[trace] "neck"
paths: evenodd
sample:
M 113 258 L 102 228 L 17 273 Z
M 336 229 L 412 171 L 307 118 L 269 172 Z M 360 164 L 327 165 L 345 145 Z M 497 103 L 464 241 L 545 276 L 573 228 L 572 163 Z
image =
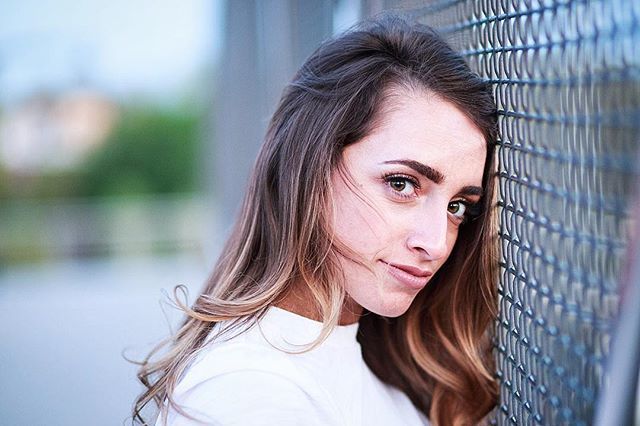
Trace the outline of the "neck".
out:
M 313 296 L 310 291 L 306 286 L 296 286 L 295 290 L 288 292 L 286 296 L 276 303 L 275 306 L 316 321 L 323 322 L 322 313 L 318 306 L 313 301 Z M 363 310 L 361 306 L 357 304 L 354 300 L 347 295 L 345 302 L 343 304 L 338 325 L 348 325 L 356 323 L 359 319 Z

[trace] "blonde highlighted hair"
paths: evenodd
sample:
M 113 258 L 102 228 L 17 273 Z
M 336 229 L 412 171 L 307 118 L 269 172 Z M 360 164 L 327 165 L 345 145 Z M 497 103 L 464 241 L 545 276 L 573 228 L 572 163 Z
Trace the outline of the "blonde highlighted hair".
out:
M 451 256 L 400 318 L 385 318 L 372 313 L 361 316 L 358 336 L 366 363 L 381 380 L 402 390 L 434 425 L 465 425 L 478 423 L 495 406 L 497 395 L 491 351 L 491 326 L 496 314 L 497 288 L 496 232 L 493 219 L 496 124 L 496 110 L 490 86 L 472 72 L 464 61 L 432 29 L 391 15 L 364 23 L 320 46 L 306 61 L 285 90 L 270 123 L 247 190 L 240 216 L 204 289 L 191 308 L 183 306 L 187 316 L 177 333 L 143 360 L 138 376 L 146 389 L 135 402 L 133 420 L 145 424 L 141 410 L 150 403 L 166 411 L 177 382 L 208 338 L 215 323 L 237 324 L 241 321 L 253 321 L 288 294 L 295 285 L 304 285 L 325 322 L 318 345 L 338 323 L 345 299 L 339 262 L 340 248 L 333 238 L 331 210 L 331 175 L 340 163 L 342 150 L 371 132 L 387 91 L 394 86 L 420 88 L 450 102 L 467 115 L 484 135 L 487 143 L 482 202 L 484 214 L 462 226 Z

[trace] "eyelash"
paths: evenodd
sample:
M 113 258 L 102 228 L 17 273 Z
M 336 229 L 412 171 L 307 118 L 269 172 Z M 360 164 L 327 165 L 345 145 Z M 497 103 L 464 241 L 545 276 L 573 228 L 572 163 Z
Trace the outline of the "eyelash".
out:
M 389 191 L 391 191 L 394 196 L 404 199 L 410 199 L 415 198 L 416 194 L 410 195 L 402 194 L 392 188 L 391 183 L 395 181 L 404 181 L 410 183 L 416 191 L 420 189 L 419 181 L 412 176 L 399 173 L 387 173 L 381 177 L 386 185 Z M 451 204 L 455 202 L 465 205 L 465 212 L 459 224 L 464 224 L 473 220 L 482 214 L 482 207 L 479 202 L 470 202 L 464 199 L 451 200 Z
M 461 219 L 460 224 L 465 224 L 473 220 L 474 220 L 482 214 L 482 206 L 479 201 L 473 203 L 463 199 L 459 199 L 457 200 L 453 200 L 452 203 L 455 202 L 465 205 L 465 211 L 463 216 Z
M 410 195 L 402 194 L 395 190 L 391 187 L 391 183 L 397 181 L 404 181 L 409 183 L 413 186 L 416 191 L 420 189 L 419 181 L 413 177 L 409 175 L 402 174 L 396 173 L 389 173 L 382 176 L 383 180 L 387 186 L 387 188 L 391 191 L 393 195 L 399 197 L 403 199 L 411 199 L 415 197 L 415 195 Z

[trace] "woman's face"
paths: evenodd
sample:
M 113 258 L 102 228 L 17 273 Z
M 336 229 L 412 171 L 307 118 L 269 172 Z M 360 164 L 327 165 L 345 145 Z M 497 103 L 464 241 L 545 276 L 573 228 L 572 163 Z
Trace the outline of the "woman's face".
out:
M 377 126 L 369 135 L 345 148 L 342 159 L 345 173 L 335 170 L 332 177 L 335 210 L 334 225 L 336 239 L 353 252 L 360 264 L 347 256 L 340 259 L 346 281 L 344 285 L 352 306 L 366 309 L 382 316 L 395 317 L 404 313 L 418 293 L 445 262 L 451 252 L 459 232 L 464 232 L 463 221 L 471 219 L 482 194 L 482 179 L 486 153 L 486 143 L 480 130 L 452 104 L 428 93 L 399 90 L 385 106 Z

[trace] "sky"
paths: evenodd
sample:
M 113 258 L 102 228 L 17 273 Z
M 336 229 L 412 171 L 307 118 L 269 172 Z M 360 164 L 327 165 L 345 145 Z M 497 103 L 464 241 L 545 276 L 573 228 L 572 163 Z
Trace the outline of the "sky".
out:
M 0 8 L 0 104 L 12 104 L 38 91 L 54 92 L 83 84 L 103 91 L 115 97 L 131 97 L 133 93 L 145 96 L 169 96 L 182 88 L 206 66 L 214 63 L 221 49 L 223 0 L 4 0 Z

